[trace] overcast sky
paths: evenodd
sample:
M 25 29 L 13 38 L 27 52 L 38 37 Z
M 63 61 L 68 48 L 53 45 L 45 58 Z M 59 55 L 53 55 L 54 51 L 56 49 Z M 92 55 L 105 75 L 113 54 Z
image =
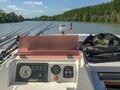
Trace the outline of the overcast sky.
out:
M 12 12 L 12 11 L 16 13 L 16 14 L 20 14 L 24 16 L 26 18 L 30 18 L 39 16 L 44 15 L 48 15 L 50 16 L 60 14 L 66 11 L 76 8 L 84 7 L 85 6 L 94 5 L 106 2 L 110 2 L 112 0 L 0 0 L 0 9 L 2 9 L 6 12 Z

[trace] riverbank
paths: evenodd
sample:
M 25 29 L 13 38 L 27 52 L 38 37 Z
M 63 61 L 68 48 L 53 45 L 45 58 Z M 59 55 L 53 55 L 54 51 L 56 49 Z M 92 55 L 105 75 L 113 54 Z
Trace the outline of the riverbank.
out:
M 95 22 L 99 23 L 97 22 L 102 23 L 119 23 L 120 25 L 120 0 L 113 0 L 110 2 L 104 3 L 97 5 L 92 6 L 88 6 L 80 8 L 74 9 L 67 11 L 62 14 L 60 14 L 52 16 L 42 16 L 34 18 L 33 19 L 33 20 L 38 21 L 67 21 L 82 22 Z
M 16 22 L 20 22 L 24 20 L 24 17 L 21 15 L 17 15 L 13 12 L 7 13 L 4 12 L 4 10 L 0 10 L 0 23 L 7 23 Z

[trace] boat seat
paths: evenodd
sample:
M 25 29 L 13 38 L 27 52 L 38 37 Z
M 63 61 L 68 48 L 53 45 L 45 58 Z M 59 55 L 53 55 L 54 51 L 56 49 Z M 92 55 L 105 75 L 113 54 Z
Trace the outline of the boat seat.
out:
M 42 56 L 44 55 L 49 56 L 47 55 L 51 56 L 49 55 L 54 56 L 62 56 L 60 55 L 67 56 L 71 56 L 69 55 L 74 56 L 72 55 L 77 56 L 81 55 L 79 53 L 79 47 L 78 36 L 76 35 L 42 35 L 40 36 L 20 36 L 19 41 L 19 45 L 18 54 L 21 56 L 37 56 L 35 55 L 39 56 L 37 55 Z

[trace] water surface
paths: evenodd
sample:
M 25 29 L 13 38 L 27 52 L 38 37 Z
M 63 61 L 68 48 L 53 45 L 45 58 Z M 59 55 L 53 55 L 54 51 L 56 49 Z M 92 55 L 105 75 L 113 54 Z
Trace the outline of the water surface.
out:
M 50 30 L 45 32 L 45 34 L 59 34 L 59 30 L 58 29 L 59 25 L 66 25 L 66 29 L 65 33 L 68 34 L 94 34 L 103 33 L 107 33 L 120 34 L 120 24 L 109 24 L 103 23 L 105 24 L 97 23 L 93 23 L 77 22 L 72 22 L 73 29 L 72 32 L 69 32 L 70 22 L 59 22 L 53 21 L 55 22 L 51 21 L 23 21 L 25 22 L 13 23 L 6 23 L 0 24 L 0 37 L 3 36 L 8 33 L 12 31 L 15 31 L 19 29 L 22 29 L 23 32 L 29 30 L 34 27 L 43 23 L 45 24 L 33 30 L 30 34 L 34 35 L 38 32 L 46 27 L 47 25 L 51 24 L 56 27 L 53 28 L 51 29 Z

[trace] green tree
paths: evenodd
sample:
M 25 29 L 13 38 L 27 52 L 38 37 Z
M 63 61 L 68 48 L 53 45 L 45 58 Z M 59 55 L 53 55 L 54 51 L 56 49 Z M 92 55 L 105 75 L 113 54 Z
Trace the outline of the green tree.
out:
M 119 23 L 120 7 L 120 0 L 111 0 L 111 2 L 104 3 L 97 5 L 84 7 L 75 9 L 65 12 L 62 14 L 57 15 L 50 17 L 52 16 L 49 16 L 45 17 L 41 16 L 38 18 L 33 19 L 36 20 L 46 20 L 61 21 L 79 21 L 83 22 L 81 21 L 86 22 L 103 22 L 107 23 L 105 22 L 110 23 L 110 22 L 115 23 L 117 23 L 115 22 Z
M 13 22 L 23 21 L 24 19 L 25 18 L 21 15 L 19 16 L 14 13 L 15 12 L 5 13 L 4 10 L 0 10 L 0 23 Z

